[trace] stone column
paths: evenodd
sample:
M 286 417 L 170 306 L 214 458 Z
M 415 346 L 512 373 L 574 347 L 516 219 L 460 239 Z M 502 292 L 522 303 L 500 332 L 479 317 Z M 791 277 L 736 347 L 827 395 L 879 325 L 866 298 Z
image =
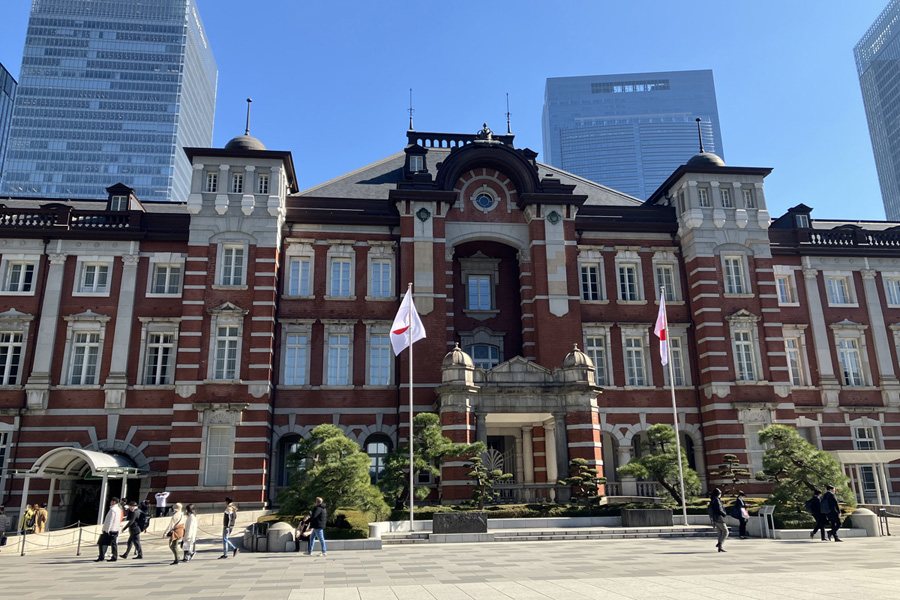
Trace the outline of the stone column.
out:
M 556 433 L 556 448 L 557 472 L 568 476 L 568 471 L 569 465 L 567 432 L 566 417 L 565 413 L 554 413 L 554 418 Z
M 127 394 L 127 368 L 129 355 L 137 277 L 137 268 L 139 261 L 139 254 L 122 256 L 123 272 L 120 286 L 114 332 L 113 349 L 110 366 L 110 372 L 104 385 L 105 399 L 105 408 L 110 409 L 124 408 Z
M 486 418 L 486 413 L 480 412 L 476 412 L 475 417 L 476 422 L 475 429 L 475 438 L 476 442 L 480 441 L 481 442 L 487 443 Z
M 519 433 L 515 438 L 516 465 L 515 482 L 520 484 L 524 482 L 524 467 L 523 444 L 522 435 L 520 431 Z
M 524 479 L 524 483 L 529 484 L 533 484 L 535 480 L 534 475 L 533 437 L 532 426 L 529 425 L 522 428 L 523 459 Z
M 632 477 L 621 477 L 621 492 L 623 496 L 637 496 L 637 490 L 636 479 Z M 620 466 L 626 465 L 631 461 L 632 455 L 632 447 L 620 445 L 618 448 L 618 461 Z
M 888 478 L 887 470 L 884 463 L 879 463 L 876 467 L 879 471 L 881 476 L 880 478 L 880 482 L 883 487 L 884 503 L 889 505 L 891 504 L 890 495 L 890 482 Z
M 228 175 L 230 166 L 224 164 L 219 166 L 217 193 L 215 200 L 215 209 L 218 214 L 225 214 L 228 209 L 229 200 L 228 193 L 230 189 L 230 183 L 228 180 Z
M 886 406 L 896 407 L 900 405 L 900 384 L 895 373 L 891 356 L 890 342 L 876 283 L 876 270 L 862 270 L 862 274 L 866 304 L 870 319 L 871 331 L 874 339 L 879 378 L 878 385 L 882 387 L 883 400 Z
M 823 405 L 830 407 L 837 407 L 839 400 L 840 384 L 835 374 L 830 352 L 832 341 L 830 340 L 822 309 L 822 301 L 818 287 L 818 271 L 813 269 L 804 269 L 803 273 L 808 300 L 808 311 L 812 326 L 817 366 L 819 374 L 819 386 L 822 391 Z
M 248 216 L 252 214 L 255 206 L 255 197 L 254 193 L 255 177 L 255 166 L 251 165 L 244 166 L 245 171 L 241 202 L 241 208 L 243 213 Z
M 35 346 L 39 351 L 35 351 L 33 367 L 25 387 L 27 398 L 28 409 L 46 409 L 49 397 L 50 379 L 50 372 L 54 353 L 65 264 L 67 256 L 63 254 L 48 254 L 49 263 L 40 318 Z
M 544 423 L 545 437 L 545 456 L 547 479 L 548 484 L 555 484 L 558 480 L 559 475 L 556 452 L 556 436 L 555 422 Z

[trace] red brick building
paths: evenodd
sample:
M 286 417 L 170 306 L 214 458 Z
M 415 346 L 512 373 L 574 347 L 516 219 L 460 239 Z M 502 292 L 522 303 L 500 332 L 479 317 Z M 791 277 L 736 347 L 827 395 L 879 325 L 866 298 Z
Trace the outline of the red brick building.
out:
M 54 525 L 93 519 L 102 493 L 139 497 L 166 488 L 175 500 L 214 504 L 228 495 L 245 505 L 270 503 L 288 478 L 284 460 L 294 443 L 320 423 L 335 423 L 369 452 L 376 473 L 382 457 L 408 435 L 408 351 L 394 359 L 388 330 L 409 282 L 429 337 L 415 344 L 414 411 L 438 412 L 446 435 L 458 441 L 486 441 L 490 460 L 515 476 L 503 494 L 525 501 L 553 496 L 571 458 L 582 457 L 604 468 L 608 495 L 653 495 L 655 484 L 618 478 L 614 470 L 637 453 L 648 426 L 674 418 L 654 327 L 661 288 L 666 291 L 681 438 L 705 486 L 726 452 L 758 470 L 762 454 L 755 434 L 770 423 L 790 424 L 843 463 L 861 500 L 886 503 L 900 493 L 900 470 L 888 464 L 900 457 L 900 237 L 891 224 L 817 221 L 804 204 L 771 221 L 762 184 L 770 169 L 725 166 L 715 155 L 697 154 L 645 202 L 537 162 L 535 152 L 514 147 L 513 135 L 493 135 L 487 128 L 472 136 L 409 131 L 406 149 L 373 164 L 299 193 L 289 152 L 269 151 L 249 135 L 233 139 L 224 149 L 187 149 L 195 171 L 190 196 L 181 204 L 142 203 L 120 184 L 98 201 L 4 200 L 0 209 L 0 473 L 3 498 L 11 508 L 28 501 L 52 501 Z M 461 464 L 450 462 L 434 486 L 444 502 L 470 495 Z M 749 493 L 764 493 L 766 487 L 750 483 Z

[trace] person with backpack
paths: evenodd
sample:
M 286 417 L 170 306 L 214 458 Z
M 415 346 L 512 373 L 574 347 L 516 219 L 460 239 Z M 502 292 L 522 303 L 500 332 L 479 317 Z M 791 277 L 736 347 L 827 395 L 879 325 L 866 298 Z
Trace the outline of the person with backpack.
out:
M 725 519 L 727 515 L 721 500 L 721 492 L 718 488 L 709 493 L 710 501 L 708 511 L 711 521 L 718 534 L 718 540 L 716 546 L 719 552 L 727 552 L 724 548 L 724 542 L 729 534 Z
M 747 526 L 749 519 L 749 512 L 745 501 L 744 500 L 745 493 L 743 491 L 739 491 L 735 502 L 731 509 L 731 516 L 739 521 L 739 539 L 748 539 Z
M 24 534 L 29 534 L 34 532 L 36 520 L 36 513 L 34 508 L 30 505 L 26 505 L 26 510 L 22 518 L 20 525 L 20 531 Z
M 833 485 L 829 485 L 826 492 L 821 501 L 821 512 L 824 518 L 831 524 L 832 528 L 827 534 L 829 539 L 833 539 L 836 542 L 842 542 L 837 533 L 841 526 L 840 515 L 840 507 L 838 502 L 834 493 L 835 488 Z
M 807 510 L 814 518 L 816 525 L 810 534 L 810 538 L 813 539 L 817 532 L 821 532 L 821 541 L 826 541 L 826 520 L 821 511 L 821 490 L 815 489 L 812 497 L 806 501 L 805 506 Z
M 122 527 L 130 533 L 125 552 L 120 557 L 126 559 L 133 546 L 135 551 L 134 559 L 143 559 L 140 535 L 145 529 L 146 516 L 137 505 L 134 501 L 128 503 L 126 511 L 126 524 Z

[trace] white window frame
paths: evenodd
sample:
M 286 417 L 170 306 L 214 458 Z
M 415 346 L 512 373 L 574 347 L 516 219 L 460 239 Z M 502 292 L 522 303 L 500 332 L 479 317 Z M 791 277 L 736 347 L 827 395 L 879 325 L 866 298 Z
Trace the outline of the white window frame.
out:
M 424 156 L 418 155 L 409 155 L 409 168 L 411 172 L 420 172 L 424 170 Z
M 689 358 L 687 330 L 685 326 L 669 324 L 668 333 L 668 339 L 670 343 L 672 364 L 675 375 L 675 387 L 690 387 L 692 384 L 690 373 L 690 369 Z M 669 369 L 668 365 L 662 366 L 663 374 L 663 386 L 669 386 Z
M 228 288 L 231 289 L 247 289 L 247 279 L 249 267 L 249 245 L 247 241 L 243 240 L 221 240 L 217 245 L 216 283 L 212 289 Z M 242 263 L 240 277 L 235 279 L 234 272 L 236 269 L 233 262 L 226 272 L 226 256 L 229 252 L 233 252 L 239 249 L 242 251 Z M 226 284 L 225 279 L 226 273 L 228 276 L 228 281 Z
M 654 285 L 654 295 L 655 301 L 658 305 L 660 294 L 660 288 L 662 284 L 660 280 L 660 270 L 671 270 L 671 286 L 667 286 L 666 303 L 681 303 L 683 301 L 677 255 L 670 251 L 658 251 L 653 254 L 652 262 Z
M 184 254 L 176 253 L 163 253 L 155 253 L 149 258 L 147 287 L 146 292 L 146 297 L 179 297 L 182 295 L 185 276 L 185 266 L 186 262 Z M 172 268 L 180 268 L 180 280 L 176 292 L 155 292 L 157 270 L 161 268 L 166 268 L 170 270 L 170 275 Z
M 785 357 L 789 379 L 793 388 L 811 386 L 811 380 L 805 335 L 806 325 L 792 325 L 783 329 L 783 334 L 785 346 Z
M 888 307 L 896 308 L 900 306 L 900 273 L 894 272 L 882 272 L 882 280 L 885 293 L 885 299 Z
M 270 173 L 259 173 L 257 176 L 256 193 L 268 195 L 270 187 Z
M 751 290 L 747 276 L 748 271 L 747 256 L 743 254 L 721 254 L 721 264 L 723 279 L 723 288 L 725 297 L 746 297 L 751 294 Z M 733 271 L 737 269 L 737 274 Z
M 629 389 L 653 387 L 652 370 L 648 362 L 649 334 L 651 327 L 646 324 L 620 324 L 621 334 L 621 344 L 624 375 L 624 388 Z M 630 354 L 635 354 L 634 350 L 639 350 L 640 364 L 637 364 L 643 375 L 643 381 L 636 381 L 631 378 L 630 369 Z M 638 346 L 629 348 L 629 340 L 639 340 Z
M 13 331 L 0 327 L 0 387 L 11 387 L 18 386 L 21 381 L 27 340 L 22 331 Z
M 375 301 L 396 301 L 395 256 L 393 244 L 389 244 L 370 242 L 370 248 L 367 257 L 367 283 L 368 287 L 366 300 Z M 383 269 L 386 264 L 388 271 L 387 289 L 377 289 L 375 274 L 376 270 Z
M 872 376 L 868 358 L 867 342 L 865 332 L 869 326 L 845 320 L 844 321 L 830 325 L 834 339 L 835 350 L 837 357 L 837 365 L 840 370 L 839 378 L 843 387 L 853 388 L 868 387 L 872 386 Z M 852 379 L 848 377 L 847 369 L 845 369 L 845 360 L 855 353 L 858 363 L 859 377 Z
M 112 288 L 112 283 L 114 272 L 114 257 L 110 256 L 78 256 L 76 263 L 76 275 L 72 296 L 95 297 L 108 297 Z M 91 288 L 86 288 L 84 284 L 89 269 L 95 269 L 95 278 L 101 267 L 106 267 L 106 284 L 104 287 L 94 286 Z
M 3 295 L 34 296 L 37 285 L 40 267 L 40 258 L 38 255 L 16 254 L 4 254 L 0 263 L 0 272 L 2 272 L 2 291 L 0 291 Z M 21 289 L 24 285 L 24 278 L 20 278 L 15 290 L 11 284 L 11 275 L 14 266 L 22 267 L 26 272 L 29 265 L 32 269 L 30 285 L 30 289 L 26 290 Z
M 483 320 L 493 317 L 499 313 L 497 306 L 497 291 L 499 276 L 499 267 L 500 259 L 496 259 L 485 256 L 480 251 L 472 257 L 458 259 L 460 265 L 462 282 L 464 287 L 464 305 L 463 312 L 468 316 L 477 320 Z M 488 281 L 488 287 L 490 294 L 490 308 L 486 309 L 480 308 L 470 308 L 469 304 L 470 294 L 470 277 L 486 277 Z
M 322 387 L 328 389 L 352 389 L 354 382 L 354 363 L 355 321 L 343 320 L 323 320 L 324 326 L 323 361 Z M 332 336 L 347 336 L 347 381 L 342 383 L 340 379 L 331 379 L 332 361 L 336 358 L 332 353 Z M 343 348 L 343 345 L 336 345 L 335 349 Z M 340 365 L 336 365 L 335 369 L 340 369 Z
M 867 424 L 855 423 L 851 423 L 853 438 L 854 450 L 861 451 L 876 451 L 881 449 L 881 445 L 879 441 L 878 428 L 867 421 Z
M 589 356 L 594 364 L 595 370 L 595 385 L 604 387 L 612 386 L 612 372 L 610 362 L 610 341 L 608 328 L 602 329 L 597 326 L 584 327 L 584 337 L 583 346 L 585 354 Z
M 202 411 L 201 416 L 202 425 L 200 454 L 202 458 L 198 475 L 198 490 L 219 490 L 232 488 L 234 471 L 235 447 L 237 441 L 236 430 L 237 426 L 241 424 L 242 413 L 237 410 L 225 410 L 217 408 L 212 408 Z M 212 428 L 223 428 L 217 433 L 225 433 L 230 442 L 227 446 L 228 453 L 212 454 L 213 457 L 222 457 L 221 470 L 225 474 L 224 483 L 220 483 L 221 480 L 210 481 L 209 475 L 210 439 Z
M 312 327 L 314 320 L 292 320 L 282 321 L 281 368 L 281 385 L 292 389 L 297 388 L 301 389 L 310 387 L 310 368 Z M 290 349 L 302 350 L 305 358 L 300 365 L 297 360 L 295 353 L 293 366 L 290 360 L 291 356 Z M 291 336 L 298 336 L 297 342 L 302 335 L 305 343 L 290 343 Z M 288 375 L 293 372 L 295 379 L 289 379 Z M 296 379 L 298 370 L 303 372 L 299 373 L 300 378 Z
M 579 272 L 578 270 L 579 292 L 581 301 L 587 303 L 608 303 L 608 298 L 606 292 L 604 261 L 602 254 L 598 249 L 581 248 L 579 255 L 578 262 Z M 596 269 L 596 281 L 597 293 L 596 298 L 588 298 L 589 294 L 585 294 L 585 285 L 583 269 Z
M 140 368 L 137 376 L 136 389 L 159 389 L 168 386 L 174 388 L 175 374 L 178 358 L 178 340 L 181 317 L 137 317 L 142 325 L 141 330 L 139 364 Z M 170 368 L 165 383 L 147 384 L 147 372 L 149 367 L 151 338 L 155 335 L 173 335 Z
M 110 211 L 120 212 L 121 211 L 127 211 L 129 207 L 129 200 L 128 196 L 122 195 L 115 195 L 110 198 Z
M 81 314 L 65 316 L 64 319 L 67 323 L 66 340 L 63 361 L 63 372 L 60 382 L 60 387 L 70 387 L 92 389 L 99 389 L 100 385 L 104 355 L 106 326 L 111 317 L 99 314 L 89 310 Z M 96 370 L 93 382 L 85 383 L 72 383 L 74 375 L 75 345 L 80 334 L 98 334 L 97 345 L 98 349 Z
M 744 204 L 744 208 L 752 209 L 756 209 L 757 205 L 754 193 L 754 190 L 746 187 L 742 187 L 741 190 Z
M 8 475 L 8 471 L 12 446 L 13 433 L 14 433 L 13 425 L 8 423 L 0 423 L 0 489 L 6 489 L 6 482 Z
M 754 423 L 745 423 L 744 428 L 747 452 L 747 463 L 752 474 L 754 475 L 763 470 L 763 459 L 766 449 L 766 445 L 760 443 L 758 435 L 760 431 L 768 427 L 768 424 Z
M 793 269 L 787 268 L 776 264 L 774 271 L 775 283 L 775 291 L 779 306 L 799 306 L 799 300 L 795 274 Z
M 722 186 L 720 189 L 720 195 L 723 208 L 734 208 L 734 203 L 731 197 L 731 191 L 728 187 Z
M 231 193 L 236 194 L 243 194 L 244 188 L 244 173 L 240 172 L 233 172 L 231 179 Z
M 204 184 L 204 192 L 209 193 L 218 193 L 218 170 L 215 171 L 206 171 L 206 174 Z
M 8 376 L 6 363 L 0 363 L 0 387 L 17 387 L 21 385 L 23 381 L 23 367 L 25 362 L 26 350 L 28 346 L 30 326 L 33 319 L 33 315 L 24 313 L 14 309 L 10 309 L 0 314 L 0 335 L 5 334 L 16 334 L 21 336 L 21 350 L 19 358 L 18 371 L 15 381 L 4 383 Z
M 315 268 L 315 250 L 311 240 L 293 242 L 289 244 L 285 252 L 286 256 L 285 260 L 286 266 L 284 297 L 295 299 L 306 299 L 314 297 Z M 307 265 L 307 290 L 302 290 L 302 265 L 305 261 Z
M 326 293 L 325 300 L 331 300 L 351 301 L 356 300 L 356 253 L 353 246 L 345 243 L 332 243 L 329 248 L 327 255 Z M 334 267 L 339 263 L 344 264 L 348 264 L 348 288 L 346 294 L 334 295 Z
M 698 206 L 701 208 L 710 208 L 712 205 L 711 199 L 710 188 L 701 186 L 697 186 L 698 200 Z
M 739 385 L 765 383 L 762 371 L 762 365 L 758 327 L 759 317 L 743 309 L 726 318 L 730 331 L 730 344 L 734 369 L 735 383 Z M 745 347 L 749 352 L 749 356 L 739 350 Z M 752 372 L 747 372 L 748 365 Z
M 363 320 L 366 330 L 366 387 L 375 388 L 391 387 L 394 383 L 394 355 L 391 347 L 390 336 L 391 323 L 384 321 L 373 321 Z M 386 379 L 378 381 L 373 373 L 373 363 L 377 356 L 379 364 L 386 361 Z M 381 343 L 378 345 L 374 344 L 379 339 Z
M 211 316 L 210 323 L 207 374 L 207 382 L 241 382 L 244 327 L 244 321 L 248 311 L 242 309 L 231 303 L 226 303 L 208 311 Z M 234 377 L 230 378 L 222 377 L 217 377 L 217 364 L 219 344 L 219 339 L 232 339 L 236 339 L 236 347 Z M 221 327 L 237 327 L 236 336 L 227 335 L 220 338 L 220 331 Z
M 638 252 L 632 249 L 618 249 L 615 259 L 615 272 L 618 303 L 623 304 L 645 304 L 642 262 L 641 258 Z M 622 273 L 623 269 L 634 269 L 634 277 L 635 295 L 634 299 L 626 299 L 622 283 Z
M 827 272 L 823 273 L 828 306 L 851 307 L 858 307 L 857 297 L 855 286 L 855 278 L 852 272 L 846 271 L 839 272 Z M 843 299 L 838 296 L 845 296 Z
M 460 347 L 475 361 L 473 354 L 470 350 L 475 346 L 490 346 L 498 349 L 498 362 L 495 364 L 491 364 L 491 368 L 499 364 L 503 363 L 505 359 L 504 344 L 505 332 L 496 332 L 486 327 L 480 326 L 471 331 L 459 331 Z

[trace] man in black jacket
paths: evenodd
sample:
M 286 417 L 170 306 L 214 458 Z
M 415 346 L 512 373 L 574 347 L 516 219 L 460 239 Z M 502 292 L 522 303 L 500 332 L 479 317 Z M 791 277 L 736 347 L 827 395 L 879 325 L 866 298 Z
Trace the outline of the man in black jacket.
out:
M 806 502 L 806 507 L 815 520 L 816 526 L 810 534 L 812 540 L 817 532 L 821 532 L 821 540 L 826 542 L 826 520 L 821 511 L 821 491 L 816 489 L 813 496 Z
M 322 498 L 317 496 L 315 505 L 310 518 L 310 523 L 312 527 L 312 534 L 309 538 L 309 542 L 308 551 L 303 554 L 311 555 L 314 548 L 316 538 L 320 539 L 321 551 L 320 556 L 327 556 L 327 551 L 324 536 L 324 530 L 326 526 L 327 518 L 327 507 Z
M 120 557 L 126 559 L 133 546 L 136 553 L 134 559 L 142 559 L 142 548 L 140 538 L 142 531 L 142 525 L 144 521 L 144 514 L 138 507 L 137 503 L 133 501 L 128 504 L 126 511 L 126 522 L 123 527 L 130 533 L 125 552 Z
M 839 504 L 834 493 L 835 488 L 833 485 L 829 485 L 826 492 L 821 501 L 821 513 L 830 523 L 832 528 L 828 533 L 828 538 L 837 542 L 843 541 L 838 537 L 837 532 L 841 526 L 840 515 L 840 509 Z
M 718 533 L 718 541 L 716 546 L 719 552 L 727 552 L 724 548 L 724 542 L 729 534 L 728 528 L 725 520 L 727 513 L 721 500 L 721 491 L 715 488 L 710 494 L 710 502 L 708 510 L 712 522 Z

